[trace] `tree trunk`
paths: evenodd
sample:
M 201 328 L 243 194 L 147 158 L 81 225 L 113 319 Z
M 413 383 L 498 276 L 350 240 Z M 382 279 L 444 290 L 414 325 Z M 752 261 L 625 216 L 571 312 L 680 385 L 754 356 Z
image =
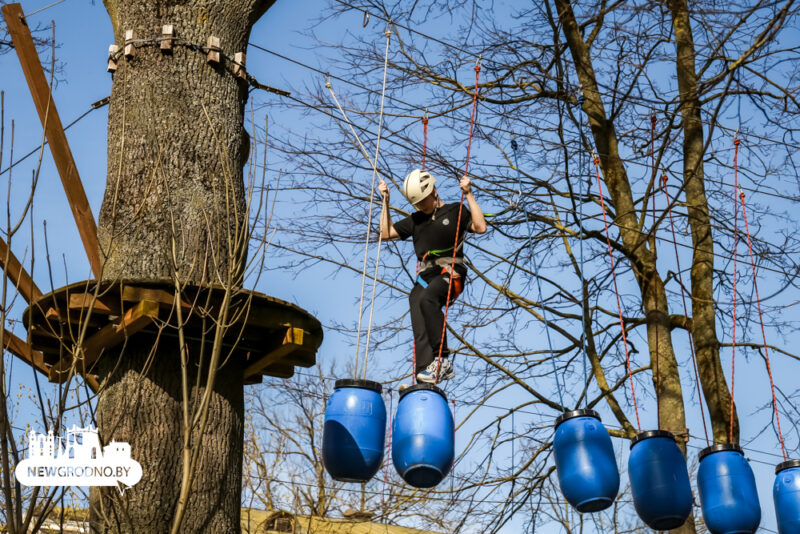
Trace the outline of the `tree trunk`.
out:
M 133 58 L 120 57 L 113 83 L 108 126 L 108 180 L 97 228 L 105 262 L 104 279 L 176 279 L 186 282 L 240 285 L 242 258 L 246 256 L 247 219 L 243 173 L 250 141 L 243 127 L 247 85 L 232 74 L 232 64 L 225 58 L 246 50 L 251 27 L 275 0 L 245 0 L 178 3 L 106 0 L 105 4 L 113 25 L 117 45 L 124 45 L 126 29 L 135 31 L 134 39 L 150 40 L 161 36 L 163 24 L 173 24 L 176 38 L 172 53 L 162 53 L 157 42 L 137 43 Z M 92 527 L 99 532 L 169 532 L 180 492 L 182 468 L 183 404 L 179 350 L 176 342 L 163 340 L 154 348 L 151 339 L 131 337 L 122 354 L 107 355 L 101 360 L 100 379 L 109 379 L 98 400 L 97 419 L 103 442 L 113 439 L 130 442 L 133 456 L 143 465 L 143 480 L 121 496 L 116 488 L 96 489 L 91 493 Z M 182 532 L 239 532 L 243 435 L 243 385 L 241 367 L 232 361 L 219 369 L 211 399 L 209 425 L 201 437 L 195 428 L 191 443 L 201 448 Z M 191 398 L 202 395 L 205 378 L 197 376 L 198 355 L 193 351 L 187 377 Z M 205 52 L 191 45 L 205 46 L 211 35 L 220 38 L 221 64 L 207 65 Z
M 647 318 L 647 334 L 657 398 L 659 417 L 658 427 L 680 435 L 685 433 L 685 411 L 680 376 L 673 348 L 668 318 L 669 312 L 663 281 L 657 273 L 655 249 L 647 247 L 647 236 L 640 231 L 629 181 L 622 160 L 619 155 L 617 138 L 613 123 L 608 120 L 600 94 L 588 47 L 582 37 L 569 0 L 555 0 L 556 7 L 581 85 L 584 98 L 583 109 L 589 117 L 589 122 L 605 180 L 614 209 L 613 220 L 620 233 L 623 248 L 632 266 L 642 297 L 642 306 Z M 693 514 L 682 527 L 670 531 L 679 534 L 695 533 Z M 686 456 L 686 443 L 678 438 L 678 445 Z
M 719 344 L 716 331 L 713 286 L 714 244 L 704 183 L 704 171 L 703 160 L 704 146 L 702 120 L 697 84 L 693 38 L 686 0 L 670 0 L 668 4 L 672 15 L 677 52 L 676 57 L 676 66 L 683 121 L 684 141 L 684 180 L 688 211 L 688 219 L 691 230 L 693 257 L 691 272 L 692 312 L 692 331 L 702 387 L 710 415 L 715 442 L 728 442 L 730 425 L 730 392 L 721 366 Z M 739 430 L 738 418 L 734 405 L 733 430 L 734 442 L 738 442 Z

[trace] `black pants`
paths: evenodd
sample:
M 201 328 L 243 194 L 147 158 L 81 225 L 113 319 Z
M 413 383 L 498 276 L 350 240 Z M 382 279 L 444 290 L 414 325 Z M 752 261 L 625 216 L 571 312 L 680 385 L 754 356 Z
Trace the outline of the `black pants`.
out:
M 421 276 L 429 284 L 425 288 L 417 281 L 411 291 L 409 297 L 411 321 L 415 344 L 416 358 L 416 374 L 424 369 L 438 357 L 440 347 L 442 343 L 442 357 L 446 358 L 449 354 L 446 332 L 442 341 L 442 337 L 444 322 L 444 314 L 442 309 L 445 304 L 448 292 L 449 276 L 433 270 L 424 272 Z M 460 273 L 463 279 L 465 274 Z

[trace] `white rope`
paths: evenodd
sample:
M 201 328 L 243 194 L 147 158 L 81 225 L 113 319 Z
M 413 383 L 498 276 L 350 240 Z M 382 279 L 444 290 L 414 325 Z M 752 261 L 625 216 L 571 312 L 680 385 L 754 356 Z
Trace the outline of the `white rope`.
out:
M 366 379 L 368 354 L 369 354 L 371 330 L 373 321 L 373 317 L 376 288 L 382 241 L 382 233 L 379 231 L 376 257 L 370 306 L 370 312 L 367 327 L 367 333 L 363 366 L 363 378 Z M 388 56 L 391 32 L 388 28 L 385 32 L 386 40 L 383 80 L 381 99 L 375 157 L 373 168 L 372 186 L 374 190 L 375 179 L 377 174 L 377 164 L 378 160 L 382 121 L 384 106 L 384 102 L 388 64 Z M 387 204 L 386 209 L 389 209 Z
M 358 374 L 360 347 L 360 335 L 362 327 L 363 313 L 363 305 L 367 274 L 368 249 L 375 192 L 375 178 L 378 174 L 377 163 L 378 159 L 385 94 L 386 77 L 388 64 L 388 53 L 391 33 L 388 29 L 385 33 L 386 37 L 386 47 L 384 67 L 383 87 L 381 98 L 379 122 L 376 145 L 375 161 L 371 159 L 348 117 L 339 102 L 328 79 L 325 86 L 329 91 L 338 109 L 356 140 L 362 154 L 373 168 L 373 173 L 370 196 L 362 273 L 362 281 L 360 297 L 354 370 L 354 378 L 357 378 Z M 364 359 L 364 373 L 366 373 L 366 361 L 368 349 L 369 332 L 371 331 L 372 311 L 371 305 L 370 318 L 370 329 L 368 333 L 367 347 Z M 379 234 L 375 281 L 377 277 L 377 261 L 379 261 L 382 238 Z M 374 282 L 372 301 L 374 305 L 375 282 Z

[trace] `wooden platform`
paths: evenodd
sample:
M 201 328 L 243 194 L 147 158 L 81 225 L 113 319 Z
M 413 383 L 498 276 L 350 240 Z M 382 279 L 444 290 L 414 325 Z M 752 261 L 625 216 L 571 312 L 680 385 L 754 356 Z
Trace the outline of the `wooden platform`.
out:
M 101 282 L 90 280 L 72 284 L 36 298 L 24 312 L 23 320 L 30 339 L 30 363 L 54 382 L 64 382 L 72 372 L 73 360 L 77 370 L 95 390 L 99 386 L 93 371 L 96 362 L 108 353 L 119 353 L 111 350 L 132 336 L 148 336 L 155 342 L 157 334 L 161 343 L 174 344 L 177 355 L 178 317 L 174 282 L 165 280 Z M 305 310 L 291 303 L 249 290 L 234 290 L 229 296 L 228 328 L 223 339 L 223 359 L 228 357 L 242 361 L 244 383 L 259 383 L 264 375 L 287 378 L 293 375 L 295 366 L 311 367 L 323 337 L 321 323 Z M 185 340 L 195 344 L 204 339 L 209 351 L 213 343 L 217 321 L 226 293 L 223 287 L 189 285 L 181 287 L 180 302 Z M 81 349 L 76 347 L 82 338 Z

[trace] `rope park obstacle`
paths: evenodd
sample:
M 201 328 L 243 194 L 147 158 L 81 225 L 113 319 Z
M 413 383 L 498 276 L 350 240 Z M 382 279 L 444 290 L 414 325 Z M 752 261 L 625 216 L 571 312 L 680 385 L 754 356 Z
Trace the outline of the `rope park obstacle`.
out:
M 91 371 L 96 357 L 133 335 L 147 335 L 155 321 L 161 320 L 176 302 L 206 300 L 205 291 L 214 302 L 220 298 L 215 288 L 189 287 L 176 296 L 170 282 L 123 281 L 112 284 L 82 281 L 44 296 L 3 241 L 3 268 L 30 306 L 24 315 L 27 328 L 32 332 L 29 344 L 4 331 L 4 347 L 53 381 L 61 383 L 78 371 L 95 391 L 100 387 Z M 610 438 L 596 411 L 586 409 L 566 411 L 556 419 L 554 445 L 558 476 L 564 496 L 578 511 L 588 513 L 607 509 L 615 500 L 620 482 Z M 402 393 L 394 423 L 392 451 L 396 466 L 408 483 L 417 487 L 431 487 L 445 478 L 452 467 L 454 418 L 447 405 L 446 396 L 436 385 L 418 384 Z M 361 380 L 358 376 L 359 346 L 356 350 L 355 378 L 338 381 L 326 411 L 325 434 L 339 430 L 349 440 L 341 441 L 338 459 L 344 472 L 338 479 L 362 483 L 372 478 L 380 467 L 385 441 L 386 410 L 379 383 L 366 380 L 370 332 L 377 276 L 373 276 L 373 289 Z M 294 365 L 311 366 L 322 336 L 319 322 L 299 308 L 292 309 L 294 327 L 287 328 L 283 321 L 291 305 L 254 293 L 242 292 L 240 305 L 250 307 L 245 346 L 240 345 L 241 357 L 248 358 L 276 342 L 276 347 L 248 366 L 246 381 L 260 381 L 260 375 L 291 377 Z M 684 520 L 682 512 L 687 493 L 683 475 L 687 466 L 671 432 L 660 429 L 641 432 L 637 406 L 634 401 L 639 434 L 634 438 L 629 466 L 636 510 L 647 524 L 661 530 Z M 711 444 L 701 452 L 698 483 L 704 517 L 711 532 L 753 532 L 759 527 L 760 511 L 753 473 L 738 444 L 733 443 L 733 416 L 729 443 Z M 784 461 L 777 466 L 773 495 L 781 533 L 800 532 L 800 460 L 787 459 L 761 311 L 744 194 L 738 182 L 737 158 L 740 141 L 734 138 L 734 239 L 738 243 L 738 211 L 741 206 L 772 394 L 772 402 Z M 97 279 L 101 278 L 96 247 L 86 244 L 94 232 L 93 221 L 81 217 L 81 195 L 86 198 L 79 181 L 65 187 Z M 49 106 L 50 121 L 42 120 L 59 169 L 64 160 L 57 151 L 68 148 L 59 123 L 49 90 L 35 104 Z M 91 317 L 83 344 L 67 357 L 60 354 L 60 339 L 51 333 L 65 327 L 72 339 L 80 339 L 76 317 Z M 476 63 L 476 82 L 465 171 L 468 167 L 480 68 Z M 671 202 L 665 174 L 662 179 L 678 260 Z M 621 324 L 627 371 L 634 394 L 624 323 Z M 593 154 L 604 220 L 606 215 L 602 198 L 599 159 Z M 733 405 L 736 337 L 732 347 L 731 412 Z M 404 451 L 402 442 L 417 439 L 423 447 Z M 529 245 L 533 238 L 528 210 L 524 210 Z M 535 276 L 541 298 L 540 264 L 534 261 Z M 545 332 L 551 354 L 552 344 L 545 309 Z M 520 173 L 516 140 L 512 140 L 516 170 Z M 565 407 L 557 371 L 555 377 L 561 407 Z M 377 167 L 379 136 L 373 166 L 373 194 Z M 433 416 L 430 407 L 419 409 L 423 403 L 440 405 Z M 326 456 L 325 465 L 329 472 L 337 465 Z M 653 480 L 674 480 L 670 485 L 656 486 Z M 423 118 L 426 148 L 428 117 Z M 331 443 L 325 443 L 323 454 L 331 453 Z M 433 459 L 414 456 L 434 452 Z M 614 273 L 614 256 L 609 248 L 609 257 Z M 26 49 L 15 41 L 18 52 Z M 581 273 L 584 266 L 581 241 Z M 708 439 L 701 401 L 704 430 Z M 736 293 L 734 288 L 734 331 Z
M 674 433 L 662 428 L 660 414 L 656 430 L 642 430 L 605 203 L 600 158 L 592 151 L 590 160 L 594 167 L 621 332 L 627 378 L 630 383 L 638 433 L 631 439 L 628 469 L 635 511 L 646 524 L 656 530 L 669 530 L 682 526 L 691 513 L 694 500 L 686 460 Z M 324 463 L 329 474 L 338 481 L 365 483 L 380 469 L 385 438 L 386 412 L 379 383 L 366 380 L 366 365 L 381 241 L 379 236 L 362 379 L 339 379 L 326 409 L 323 448 Z M 734 244 L 734 301 L 729 443 L 710 443 L 702 400 L 697 362 L 691 330 L 688 335 L 706 445 L 700 452 L 697 481 L 705 524 L 713 534 L 754 533 L 759 528 L 761 513 L 753 471 L 740 446 L 733 439 L 733 406 L 735 355 L 737 252 Z M 556 418 L 553 446 L 557 475 L 564 498 L 580 513 L 599 512 L 613 506 L 619 490 L 620 479 L 611 438 L 598 413 L 588 407 L 569 410 L 565 405 L 555 357 L 551 357 L 559 402 L 564 412 Z M 401 392 L 390 435 L 392 456 L 397 473 L 410 485 L 419 488 L 433 488 L 448 475 L 454 456 L 454 422 L 443 391 L 437 387 L 438 369 L 435 384 L 415 384 Z M 800 533 L 800 460 L 787 460 L 769 359 L 744 196 L 738 181 L 738 151 L 740 140 L 734 136 L 734 240 L 738 240 L 738 207 L 740 201 L 772 395 L 772 403 L 784 462 L 777 466 L 773 493 L 780 534 Z M 364 265 L 355 368 L 357 373 L 366 266 L 386 86 L 390 33 L 387 29 L 382 92 L 375 157 L 371 161 L 329 83 L 325 84 L 373 171 Z M 685 315 L 688 311 L 679 258 L 667 174 L 661 174 L 661 185 L 666 201 Z M 476 61 L 476 77 L 465 168 L 467 174 L 479 86 L 480 64 Z M 651 117 L 651 160 L 655 186 L 653 194 L 653 216 L 656 221 L 656 194 L 659 190 L 653 148 L 657 118 Z M 582 292 L 582 323 L 590 322 L 585 298 L 583 240 L 579 235 Z M 518 145 L 512 134 L 511 145 L 521 201 L 522 195 L 522 173 L 518 160 Z M 526 247 L 533 243 L 530 213 L 520 201 L 516 206 L 524 213 L 527 232 Z M 428 114 L 421 118 L 423 129 L 422 170 L 426 165 Z M 550 355 L 554 354 L 547 314 L 544 308 L 542 317 Z M 537 258 L 532 260 L 540 301 L 543 296 Z M 451 277 L 445 308 L 445 329 L 452 285 Z M 584 218 L 582 200 L 577 224 L 582 227 Z M 654 366 L 658 375 L 658 350 L 656 346 Z M 416 349 L 412 347 L 412 365 L 415 370 Z M 581 336 L 581 349 L 586 352 L 584 331 Z M 581 112 L 580 130 L 583 134 L 583 116 Z M 454 249 L 459 246 L 457 231 Z M 436 362 L 441 362 L 441 346 Z M 589 192 L 578 192 L 588 198 Z

